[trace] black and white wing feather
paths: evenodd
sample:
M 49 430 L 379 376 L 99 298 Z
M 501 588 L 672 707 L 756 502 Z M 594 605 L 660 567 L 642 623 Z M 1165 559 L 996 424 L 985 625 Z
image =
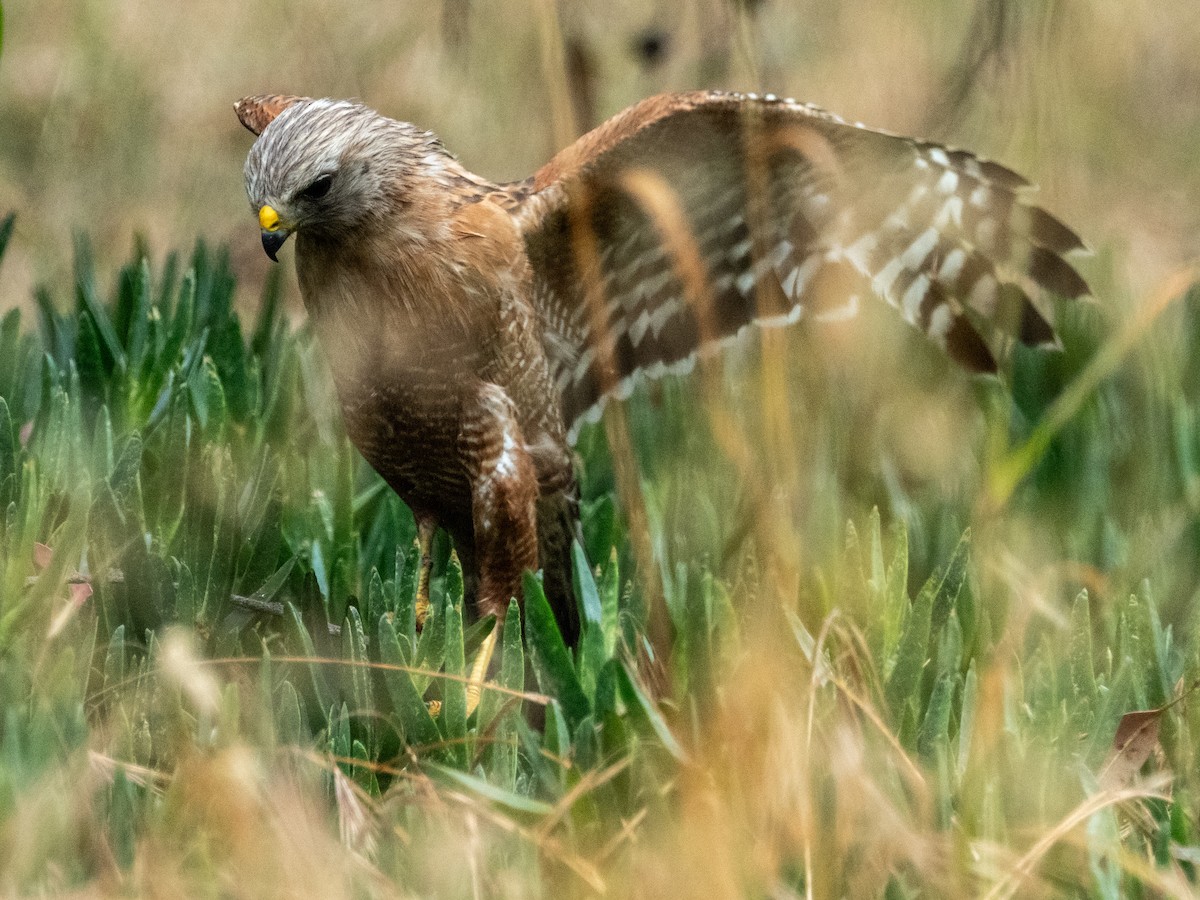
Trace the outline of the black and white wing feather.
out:
M 609 395 L 625 393 L 635 373 L 653 376 L 690 361 L 703 346 L 728 338 L 750 324 L 783 324 L 804 317 L 849 317 L 867 295 L 878 295 L 970 371 L 995 371 L 995 341 L 1006 332 L 1029 344 L 1053 344 L 1053 328 L 1032 300 L 1041 290 L 1074 299 L 1089 289 L 1063 255 L 1084 247 L 1073 231 L 1027 199 L 1029 184 L 1013 171 L 969 153 L 851 125 L 815 107 L 776 97 L 706 92 L 655 97 L 635 105 L 566 148 L 529 180 L 510 189 L 534 274 L 535 301 L 571 438 Z

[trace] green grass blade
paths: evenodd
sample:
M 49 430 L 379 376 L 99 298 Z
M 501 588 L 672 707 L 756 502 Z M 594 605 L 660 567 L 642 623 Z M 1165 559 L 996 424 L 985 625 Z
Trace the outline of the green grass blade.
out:
M 540 581 L 530 573 L 525 573 L 524 584 L 527 642 L 535 674 L 542 691 L 549 694 L 560 702 L 568 723 L 572 728 L 590 712 L 590 704 L 580 684 Z
M 285 619 L 293 640 L 299 645 L 300 655 L 315 660 L 317 655 L 311 636 L 297 608 L 291 603 L 285 603 Z M 314 700 L 318 708 L 326 715 L 333 705 L 332 693 L 320 665 L 311 662 L 307 667 Z
M 934 598 L 938 590 L 931 578 L 921 590 L 909 613 L 898 647 L 896 660 L 885 686 L 885 694 L 896 721 L 902 720 L 904 707 L 910 700 L 915 701 L 923 669 L 926 663 Z
M 426 766 L 426 770 L 482 799 L 513 812 L 536 816 L 546 816 L 553 812 L 553 807 L 549 804 L 515 793 L 466 773 L 455 769 L 431 763 Z
M 951 704 L 958 675 L 948 672 L 940 675 L 935 684 L 917 740 L 917 752 L 927 760 L 933 760 L 937 751 L 948 747 Z
M 276 719 L 278 738 L 284 744 L 302 745 L 310 739 L 301 709 L 300 696 L 289 680 L 284 680 L 279 687 L 279 694 L 276 704 Z
M 447 758 L 450 764 L 465 769 L 471 750 L 467 743 L 466 685 L 463 681 L 451 678 L 444 681 L 442 687 L 443 703 L 439 723 L 448 746 Z M 445 672 L 449 675 L 464 678 L 468 675 L 464 652 L 462 595 L 459 587 L 457 600 L 452 604 L 448 597 L 446 608 L 446 635 Z M 451 569 L 458 569 L 457 558 L 453 556 Z M 461 569 L 458 578 L 461 584 Z
M 635 682 L 625 667 L 617 666 L 615 670 L 619 692 L 626 705 L 632 710 L 634 717 L 644 723 L 666 751 L 680 763 L 685 763 L 688 757 L 683 748 L 676 739 L 661 713 Z
M 431 716 L 422 694 L 417 688 L 411 675 L 404 669 L 411 664 L 387 615 L 380 618 L 377 632 L 381 661 L 387 666 L 395 667 L 382 670 L 383 681 L 390 697 L 402 731 L 402 738 L 408 745 L 418 750 L 441 745 L 442 736 L 437 724 Z
M 76 264 L 76 284 L 77 296 L 81 307 L 86 309 L 91 315 L 103 345 L 109 356 L 114 362 L 117 371 L 124 372 L 126 368 L 125 354 L 108 312 L 100 300 L 97 292 L 95 271 L 89 242 L 81 233 L 75 236 Z

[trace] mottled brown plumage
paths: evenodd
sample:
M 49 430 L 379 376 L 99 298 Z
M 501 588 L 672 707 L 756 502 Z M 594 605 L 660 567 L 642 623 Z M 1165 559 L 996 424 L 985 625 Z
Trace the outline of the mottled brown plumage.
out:
M 331 363 L 349 434 L 364 456 L 423 520 L 444 525 L 454 538 L 482 613 L 498 613 L 519 593 L 521 571 L 544 566 L 547 590 L 569 640 L 578 628 L 569 570 L 569 544 L 578 529 L 569 443 L 609 396 L 623 396 L 637 373 L 650 377 L 681 367 L 751 324 L 782 325 L 802 316 L 845 318 L 868 296 L 880 296 L 970 370 L 994 371 L 994 350 L 1010 332 L 1027 343 L 1054 343 L 1054 330 L 1031 298 L 1040 289 L 1075 298 L 1088 289 L 1062 255 L 1083 246 L 1069 228 L 1025 200 L 1021 176 L 969 154 L 848 124 L 814 107 L 773 97 L 708 92 L 654 97 L 626 110 L 567 148 L 527 181 L 497 186 L 466 171 L 432 135 L 353 103 L 276 96 L 248 98 L 235 105 L 239 118 L 258 138 L 246 163 L 247 191 L 271 256 L 294 231 L 300 290 Z

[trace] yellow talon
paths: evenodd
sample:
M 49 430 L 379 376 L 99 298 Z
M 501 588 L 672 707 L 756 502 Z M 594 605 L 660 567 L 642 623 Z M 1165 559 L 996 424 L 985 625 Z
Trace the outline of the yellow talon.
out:
M 422 631 L 430 610 L 430 579 L 432 567 L 432 543 L 436 526 L 433 520 L 421 518 L 418 522 L 418 530 L 417 541 L 420 557 L 418 575 L 418 582 L 415 603 L 416 628 L 418 632 Z
M 474 712 L 480 701 L 487 671 L 496 647 L 502 624 L 498 621 L 481 644 L 478 653 L 471 670 L 466 689 L 467 706 L 466 711 L 468 716 Z

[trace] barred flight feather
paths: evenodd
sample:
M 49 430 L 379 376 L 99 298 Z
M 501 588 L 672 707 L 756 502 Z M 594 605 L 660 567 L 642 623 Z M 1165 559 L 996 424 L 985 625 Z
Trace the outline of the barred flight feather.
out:
M 535 279 L 535 300 L 571 440 L 584 420 L 596 419 L 605 397 L 627 394 L 635 376 L 652 377 L 691 366 L 698 351 L 724 343 L 749 326 L 785 325 L 802 317 L 843 318 L 856 314 L 863 296 L 878 295 L 968 370 L 991 373 L 997 365 L 993 350 L 1007 329 L 1025 344 L 1055 344 L 1054 329 L 1032 299 L 1041 289 L 1068 299 L 1086 295 L 1088 286 L 1062 255 L 1085 248 L 1079 238 L 1058 219 L 1026 200 L 1029 183 L 1015 171 L 967 152 L 852 125 L 816 107 L 773 97 L 707 92 L 651 98 L 626 111 L 566 149 L 528 181 L 509 189 Z M 671 193 L 669 208 L 681 212 L 682 222 L 666 221 L 629 187 L 630 173 L 644 173 Z M 703 288 L 689 287 L 680 247 L 694 251 L 703 266 Z

